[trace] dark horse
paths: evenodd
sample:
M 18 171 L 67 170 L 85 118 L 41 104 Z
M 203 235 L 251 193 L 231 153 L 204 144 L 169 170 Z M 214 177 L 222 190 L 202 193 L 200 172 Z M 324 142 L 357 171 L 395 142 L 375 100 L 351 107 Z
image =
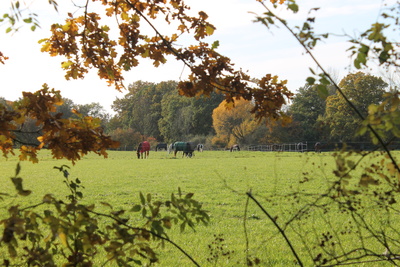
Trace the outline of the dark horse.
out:
M 237 144 L 234 144 L 232 147 L 231 145 L 230 152 L 236 151 L 240 151 L 240 146 Z
M 155 151 L 163 150 L 167 150 L 167 144 L 165 143 L 158 143 L 156 146 Z
M 138 159 L 142 158 L 148 158 L 149 156 L 150 147 L 150 143 L 146 141 L 144 141 L 138 145 L 137 151 L 137 155 Z
M 314 147 L 315 148 L 315 152 L 317 153 L 321 153 L 322 144 L 319 142 L 317 142 Z
M 194 154 L 195 147 L 192 143 L 188 142 L 176 142 L 172 144 L 172 149 L 174 152 L 174 153 L 175 158 L 178 151 L 182 151 L 183 152 L 183 156 L 192 157 Z

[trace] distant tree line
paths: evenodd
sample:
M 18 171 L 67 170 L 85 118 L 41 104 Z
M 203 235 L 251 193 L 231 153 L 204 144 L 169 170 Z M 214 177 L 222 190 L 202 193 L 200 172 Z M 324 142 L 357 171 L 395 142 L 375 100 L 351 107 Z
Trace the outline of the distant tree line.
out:
M 306 85 L 300 88 L 287 112 L 292 116 L 293 121 L 285 128 L 278 127 L 272 132 L 283 137 L 279 141 L 284 142 L 295 141 L 313 141 L 336 142 L 369 142 L 369 136 L 357 134 L 361 126 L 361 121 L 357 115 L 346 103 L 344 99 L 332 87 L 328 87 L 328 94 L 324 96 L 318 95 L 317 85 L 310 86 Z M 373 104 L 380 104 L 383 100 L 388 89 L 388 85 L 382 78 L 360 72 L 349 74 L 340 81 L 339 85 L 345 93 L 365 118 L 368 114 L 369 106 Z M 287 133 L 280 134 L 282 131 Z
M 189 98 L 180 95 L 177 91 L 177 82 L 171 81 L 156 83 L 137 81 L 129 85 L 128 92 L 123 98 L 115 100 L 112 107 L 117 114 L 110 119 L 108 130 L 113 137 L 125 145 L 134 145 L 145 139 L 155 140 L 159 142 L 167 142 L 191 140 L 197 139 L 194 141 L 205 143 L 207 138 L 215 134 L 213 127 L 212 114 L 214 109 L 221 103 L 224 98 L 221 94 L 213 93 L 208 96 Z
M 252 101 L 238 100 L 234 104 L 225 102 L 223 95 L 214 92 L 208 96 L 189 98 L 180 95 L 177 91 L 177 82 L 171 81 L 157 83 L 137 81 L 130 84 L 124 97 L 115 100 L 112 107 L 116 114 L 112 116 L 98 103 L 76 104 L 70 99 L 64 98 L 61 106 L 57 107 L 57 112 L 61 112 L 63 118 L 74 118 L 80 115 L 100 118 L 105 132 L 121 143 L 121 147 L 127 147 L 131 149 L 143 140 L 147 140 L 153 143 L 162 142 L 170 143 L 175 141 L 186 140 L 206 144 L 213 147 L 224 148 L 229 147 L 236 143 L 246 145 L 255 144 L 288 143 L 309 141 L 314 142 L 320 141 L 327 142 L 367 142 L 369 137 L 356 134 L 362 123 L 345 102 L 343 98 L 337 94 L 333 88 L 328 88 L 328 94 L 324 96 L 318 94 L 317 85 L 305 85 L 299 89 L 291 104 L 286 106 L 284 113 L 293 119 L 285 124 L 271 122 L 264 119 L 258 122 L 250 113 L 253 106 Z M 358 109 L 365 117 L 368 113 L 369 105 L 382 103 L 388 85 L 381 78 L 360 72 L 346 75 L 339 84 L 351 99 Z M 40 134 L 40 125 L 36 125 L 35 120 L 28 120 L 21 129 L 17 129 L 18 138 L 25 143 L 38 144 L 37 138 Z M 5 99 L 0 99 L 6 105 Z M 390 135 L 385 137 L 390 140 Z

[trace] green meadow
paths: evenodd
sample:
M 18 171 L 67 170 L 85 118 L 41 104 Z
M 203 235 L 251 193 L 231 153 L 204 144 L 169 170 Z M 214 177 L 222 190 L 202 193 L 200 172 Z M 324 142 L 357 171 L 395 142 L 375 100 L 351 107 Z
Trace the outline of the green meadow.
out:
M 67 188 L 63 183 L 63 175 L 54 166 L 69 165 L 71 178 L 80 178 L 84 187 L 84 203 L 95 203 L 100 210 L 107 209 L 99 202 L 107 202 L 116 209 L 129 209 L 139 202 L 139 192 L 151 193 L 154 199 L 167 199 L 180 188 L 183 193 L 194 192 L 194 198 L 201 202 L 210 215 L 210 225 L 198 225 L 194 231 L 188 228 L 182 234 L 177 227 L 168 232 L 170 238 L 189 253 L 202 266 L 246 266 L 246 256 L 260 259 L 260 266 L 295 266 L 293 255 L 282 237 L 269 219 L 245 194 L 250 191 L 278 223 L 284 223 L 292 216 L 291 211 L 300 208 L 304 202 L 288 197 L 291 192 L 306 192 L 311 195 L 323 192 L 329 185 L 333 178 L 332 171 L 335 165 L 332 153 L 258 152 L 242 151 L 238 152 L 220 151 L 210 151 L 198 152 L 191 158 L 173 157 L 171 153 L 151 151 L 149 159 L 137 159 L 134 152 L 111 151 L 106 159 L 93 154 L 85 157 L 74 165 L 64 160 L 55 160 L 45 151 L 41 151 L 39 163 L 22 162 L 20 175 L 24 180 L 24 188 L 32 190 L 33 194 L 25 199 L 27 205 L 39 202 L 42 196 L 49 193 L 61 198 L 69 193 Z M 342 223 L 339 216 L 328 221 L 310 218 L 304 222 L 306 226 L 297 223 L 285 229 L 306 267 L 312 265 L 311 258 L 303 247 L 302 241 L 296 239 L 295 231 L 300 229 L 327 230 Z M 180 252 L 167 244 L 159 250 L 160 266 L 192 266 L 191 262 Z M 14 175 L 18 157 L 11 157 L 7 159 L 1 158 L 0 171 L 1 192 L 15 192 L 9 179 Z M 268 201 L 271 195 L 283 196 L 279 202 Z M 212 252 L 216 256 L 213 260 L 208 260 Z M 1 206 L 2 212 L 6 212 L 4 206 L 4 201 Z M 216 243 L 216 236 L 224 239 Z M 304 182 L 305 176 L 309 182 Z M 99 260 L 99 265 L 105 261 Z M 229 251 L 229 255 L 222 254 Z

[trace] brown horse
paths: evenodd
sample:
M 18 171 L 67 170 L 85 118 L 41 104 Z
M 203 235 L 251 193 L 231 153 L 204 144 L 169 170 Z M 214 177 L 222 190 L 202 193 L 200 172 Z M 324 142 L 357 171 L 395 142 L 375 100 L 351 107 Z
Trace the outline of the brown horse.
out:
M 146 141 L 144 141 L 138 145 L 137 151 L 137 155 L 138 159 L 142 158 L 148 158 L 149 156 L 150 147 L 150 143 Z

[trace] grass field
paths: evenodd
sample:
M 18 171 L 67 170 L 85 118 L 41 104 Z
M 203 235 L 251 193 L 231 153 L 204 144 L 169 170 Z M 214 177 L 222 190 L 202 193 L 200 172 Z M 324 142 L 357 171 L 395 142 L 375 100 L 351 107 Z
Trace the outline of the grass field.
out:
M 50 192 L 60 198 L 68 194 L 68 190 L 62 183 L 63 177 L 53 166 L 70 165 L 71 178 L 80 178 L 84 187 L 84 202 L 91 203 L 107 202 L 116 208 L 128 209 L 139 202 L 139 192 L 150 193 L 156 198 L 166 199 L 180 187 L 184 193 L 193 192 L 195 199 L 201 201 L 205 209 L 209 211 L 211 219 L 209 226 L 198 225 L 195 233 L 189 229 L 183 234 L 177 229 L 169 231 L 170 238 L 192 255 L 201 266 L 245 266 L 246 253 L 261 260 L 260 266 L 295 266 L 293 256 L 285 242 L 271 222 L 252 201 L 245 210 L 247 198 L 245 194 L 249 189 L 272 216 L 278 216 L 277 222 L 285 222 L 291 215 L 289 211 L 304 203 L 284 196 L 280 203 L 267 202 L 265 195 L 284 195 L 296 191 L 304 191 L 312 193 L 320 193 L 330 185 L 329 181 L 333 179 L 332 170 L 335 163 L 331 153 L 303 153 L 247 152 L 206 151 L 197 154 L 192 158 L 175 158 L 165 152 L 151 152 L 148 160 L 137 160 L 133 152 L 121 152 L 111 151 L 107 159 L 92 155 L 86 156 L 74 166 L 69 162 L 62 160 L 55 160 L 46 152 L 40 153 L 40 163 L 21 162 L 22 170 L 20 175 L 24 180 L 24 186 L 34 192 L 33 196 L 28 198 L 30 203 L 39 202 L 42 196 Z M 191 266 L 190 261 L 174 248 L 167 245 L 160 253 L 160 266 Z M 1 158 L 0 171 L 1 192 L 12 192 L 13 188 L 8 179 L 14 175 L 17 158 L 12 157 L 7 160 Z M 216 236 L 223 237 L 224 250 L 233 252 L 230 257 L 221 256 L 214 262 L 206 261 L 210 254 L 210 247 Z M 289 238 L 293 237 L 293 243 L 307 266 L 311 265 L 311 259 L 303 248 L 301 241 L 294 238 L 294 234 L 288 227 L 287 231 Z M 246 251 L 246 242 L 244 228 L 245 216 L 248 236 L 248 251 Z M 316 178 L 308 183 L 303 183 L 304 176 Z M 330 229 L 327 224 L 320 224 L 314 227 Z M 340 219 L 331 224 L 341 224 Z M 308 222 L 315 223 L 312 218 Z

